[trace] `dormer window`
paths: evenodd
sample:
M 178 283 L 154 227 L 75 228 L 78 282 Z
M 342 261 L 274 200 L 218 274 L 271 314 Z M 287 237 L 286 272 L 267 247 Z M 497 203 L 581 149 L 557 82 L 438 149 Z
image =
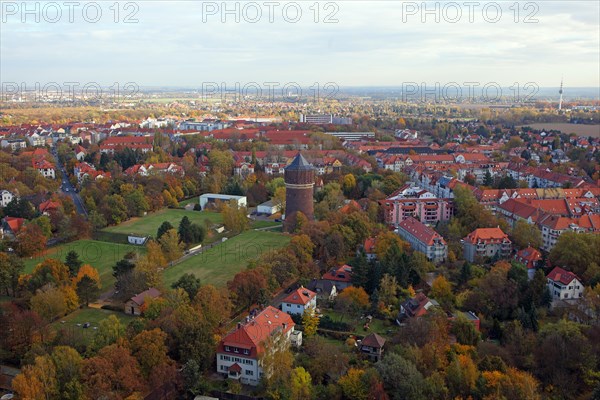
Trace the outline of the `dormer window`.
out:
M 225 351 L 230 352 L 231 350 L 229 346 L 225 346 Z

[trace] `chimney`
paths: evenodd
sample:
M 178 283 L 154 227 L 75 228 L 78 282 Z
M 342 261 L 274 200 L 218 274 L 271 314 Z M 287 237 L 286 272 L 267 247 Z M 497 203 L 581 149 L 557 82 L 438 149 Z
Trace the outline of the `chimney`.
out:
M 242 327 L 242 323 L 240 322 L 238 322 L 237 325 L 237 329 L 240 329 Z

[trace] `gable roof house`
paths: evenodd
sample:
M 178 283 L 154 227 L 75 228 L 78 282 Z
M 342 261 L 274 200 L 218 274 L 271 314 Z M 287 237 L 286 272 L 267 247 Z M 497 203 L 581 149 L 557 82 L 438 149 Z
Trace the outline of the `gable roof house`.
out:
M 333 301 L 337 294 L 337 289 L 335 285 L 331 281 L 327 280 L 319 279 L 313 279 L 307 286 L 307 288 L 316 293 L 319 300 Z
M 528 272 L 528 277 L 530 280 L 532 279 L 537 267 L 539 267 L 542 257 L 540 252 L 536 249 L 530 246 L 517 252 L 514 258 L 516 261 L 522 264 L 527 268 Z
M 418 318 L 423 316 L 427 314 L 428 310 L 432 307 L 438 307 L 439 303 L 436 301 L 427 297 L 424 293 L 420 292 L 415 295 L 415 297 L 409 299 L 404 302 L 400 305 L 400 310 L 396 321 L 399 325 L 403 321 L 408 318 Z
M 293 291 L 286 297 L 282 301 L 281 310 L 289 314 L 297 314 L 302 315 L 306 309 L 310 309 L 315 310 L 317 303 L 317 294 L 303 286 Z
M 565 270 L 559 267 L 555 267 L 547 276 L 548 288 L 552 296 L 553 300 L 567 300 L 578 299 L 582 297 L 584 289 L 583 285 L 578 277 L 573 273 Z
M 342 265 L 336 269 L 333 268 L 327 272 L 322 276 L 322 279 L 329 281 L 336 286 L 338 292 L 352 285 L 352 267 L 348 265 Z
M 247 317 L 245 321 L 238 323 L 237 328 L 225 335 L 218 345 L 216 353 L 217 367 L 217 372 L 224 375 L 230 379 L 238 380 L 242 383 L 254 386 L 258 385 L 263 375 L 270 376 L 274 371 L 263 371 L 261 359 L 266 352 L 279 351 L 277 347 L 266 348 L 265 344 L 272 336 L 281 335 L 278 344 L 282 349 L 290 345 L 292 335 L 299 336 L 294 330 L 295 324 L 288 314 L 273 307 L 269 306 L 256 315 Z
M 464 258 L 468 261 L 473 262 L 480 257 L 482 258 L 505 257 L 509 255 L 512 249 L 512 243 L 506 234 L 499 228 L 478 228 L 463 239 Z
M 125 304 L 124 310 L 126 314 L 137 315 L 141 315 L 143 310 L 141 308 L 145 305 L 146 299 L 153 299 L 157 298 L 162 294 L 155 288 L 151 288 L 143 292 L 134 296 L 129 300 Z
M 365 354 L 374 361 L 379 361 L 383 354 L 383 350 L 386 340 L 382 337 L 376 333 L 371 333 L 364 338 L 360 343 L 359 348 L 361 352 Z
M 410 244 L 412 248 L 425 254 L 428 260 L 435 262 L 442 262 L 447 258 L 448 252 L 448 247 L 443 237 L 434 230 L 412 217 L 409 217 L 400 222 L 396 231 L 400 236 Z

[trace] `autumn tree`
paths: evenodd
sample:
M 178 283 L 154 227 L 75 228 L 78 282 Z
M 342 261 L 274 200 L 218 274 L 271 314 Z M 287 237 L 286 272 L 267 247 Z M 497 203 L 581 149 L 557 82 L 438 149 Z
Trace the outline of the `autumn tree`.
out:
M 529 246 L 538 249 L 542 246 L 542 235 L 540 230 L 534 224 L 530 224 L 523 220 L 518 220 L 512 230 L 511 236 L 515 244 L 519 249 L 523 249 Z
M 130 350 L 124 347 L 114 344 L 103 348 L 99 352 L 97 356 L 84 360 L 82 364 L 82 381 L 85 385 L 87 397 L 95 398 L 124 398 L 144 389 L 145 383 L 140 371 L 138 361 L 131 355 Z
M 193 274 L 189 273 L 185 273 L 175 282 L 170 286 L 175 289 L 180 288 L 184 290 L 188 295 L 190 299 L 194 299 L 201 285 L 201 280 Z
M 471 321 L 462 315 L 464 314 L 459 314 L 458 318 L 455 319 L 452 324 L 452 332 L 456 337 L 458 343 L 466 345 L 475 346 L 480 339 L 480 335 Z
M 137 360 L 140 366 L 140 370 L 147 380 L 155 368 L 163 368 L 173 363 L 166 353 L 168 349 L 165 343 L 168 334 L 157 328 L 150 330 L 144 330 L 133 338 L 130 346 L 132 354 Z
M 171 262 L 176 260 L 182 257 L 183 253 L 183 246 L 180 242 L 179 235 L 175 229 L 171 229 L 164 234 L 159 241 L 161 247 L 165 258 L 167 262 Z
M 563 267 L 581 277 L 586 276 L 588 268 L 594 263 L 598 264 L 598 260 L 600 260 L 600 235 L 592 234 L 587 234 L 571 232 L 566 232 L 561 234 L 556 244 L 550 252 L 549 258 L 553 265 L 557 265 Z
M 105 347 L 115 343 L 125 335 L 125 328 L 114 314 L 109 316 L 110 317 L 104 319 L 99 322 L 97 331 L 93 337 L 88 349 L 92 353 L 94 353 Z
M 384 306 L 387 310 L 387 307 L 395 305 L 397 302 L 397 296 L 399 287 L 397 283 L 396 278 L 388 274 L 384 274 L 380 282 L 378 294 L 379 300 Z
M 339 379 L 338 383 L 342 390 L 346 398 L 357 400 L 369 400 L 369 388 L 363 380 L 363 378 L 365 371 L 360 369 L 350 368 L 345 376 Z
M 46 246 L 47 237 L 45 237 L 42 230 L 38 224 L 26 224 L 18 233 L 16 236 L 16 252 L 21 257 L 28 257 L 33 255 L 38 252 L 43 250 Z
M 307 337 L 309 337 L 317 333 L 317 329 L 319 324 L 319 317 L 313 309 L 305 309 L 302 315 L 303 334 Z
M 23 262 L 16 256 L 0 252 L 0 292 L 3 292 L 7 296 L 16 296 L 19 282 L 19 277 L 24 268 Z
M 442 275 L 437 276 L 432 283 L 432 287 L 431 289 L 430 296 L 436 300 L 444 307 L 448 309 L 453 306 L 454 299 L 454 295 L 452 291 L 452 284 Z
M 396 353 L 389 353 L 380 361 L 375 364 L 375 367 L 379 373 L 384 384 L 384 387 L 392 400 L 424 400 L 425 398 L 423 390 L 425 385 L 424 379 L 422 375 L 411 361 L 407 360 Z
M 267 289 L 267 281 L 261 268 L 256 268 L 239 272 L 235 275 L 233 280 L 228 282 L 227 286 L 234 296 L 235 303 L 240 307 L 249 307 L 261 298 L 261 292 Z
M 291 399 L 296 400 L 312 400 L 312 380 L 310 374 L 302 367 L 296 367 L 291 372 L 290 381 L 290 385 Z
M 278 212 L 285 214 L 286 206 L 286 190 L 285 185 L 284 187 L 280 187 L 276 188 L 272 198 L 273 205 L 277 208 Z
M 368 307 L 370 303 L 368 295 L 363 288 L 358 288 L 351 286 L 342 291 L 336 298 L 336 308 L 343 312 L 349 312 L 354 315 L 358 315 Z
M 14 379 L 12 383 L 13 390 L 18 394 L 20 398 L 27 399 L 43 400 L 47 399 L 56 398 L 59 394 L 59 390 L 55 366 L 50 357 L 46 355 L 36 357 L 33 365 L 26 365 Z
M 271 398 L 281 398 L 290 391 L 293 359 L 293 355 L 287 346 L 282 346 L 281 343 L 287 343 L 283 337 L 283 333 L 279 332 L 269 336 L 263 343 L 263 351 L 259 357 L 263 372 L 261 382 L 265 389 L 267 396 Z M 301 379 L 306 379 L 306 376 L 302 376 Z
M 236 234 L 240 233 L 249 228 L 249 221 L 247 217 L 248 213 L 246 207 L 240 207 L 236 201 L 233 200 L 229 202 L 224 204 L 221 211 L 222 216 L 224 225 L 227 230 L 232 232 Z
M 53 350 L 50 356 L 54 364 L 58 386 L 58 391 L 60 399 L 73 400 L 80 399 L 83 395 L 84 388 L 80 382 L 81 374 L 81 365 L 83 360 L 80 354 L 74 348 L 66 346 L 56 346 Z
M 34 311 L 47 321 L 50 322 L 65 314 L 67 309 L 67 305 L 65 301 L 65 297 L 62 291 L 58 288 L 50 286 L 38 290 L 34 296 L 30 299 L 31 309 Z
M 580 377 L 591 376 L 596 365 L 596 356 L 589 341 L 582 332 L 583 328 L 580 324 L 563 319 L 555 323 L 549 323 L 543 326 L 540 330 L 535 351 L 536 373 L 543 383 L 554 388 L 559 396 L 563 398 L 574 398 L 584 389 L 590 389 Z M 560 361 L 560 363 L 548 363 L 548 356 Z
M 226 288 L 219 289 L 212 285 L 205 285 L 200 287 L 196 295 L 193 299 L 193 307 L 199 311 L 203 317 L 203 319 L 208 325 L 214 329 L 230 318 L 232 309 L 233 307 Z
M 339 351 L 339 347 L 327 341 L 319 335 L 315 335 L 306 339 L 303 344 L 303 352 L 307 355 L 303 365 L 312 377 L 314 384 L 321 384 L 327 377 L 334 380 L 341 378 L 347 371 L 349 363 L 349 358 L 347 354 Z
M 455 357 L 446 370 L 446 376 L 448 387 L 452 396 L 469 396 L 475 389 L 479 373 L 476 365 L 469 355 L 460 354 Z
M 76 291 L 79 298 L 87 307 L 90 301 L 96 299 L 100 292 L 101 286 L 100 278 L 97 270 L 86 263 L 78 270 L 77 275 L 74 280 L 76 287 Z

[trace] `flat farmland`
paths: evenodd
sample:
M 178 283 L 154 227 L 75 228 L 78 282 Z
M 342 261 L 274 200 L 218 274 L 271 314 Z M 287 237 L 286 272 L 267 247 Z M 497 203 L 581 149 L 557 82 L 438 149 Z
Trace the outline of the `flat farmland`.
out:
M 590 136 L 595 137 L 600 137 L 600 125 L 584 125 L 580 124 L 558 123 L 537 123 L 525 125 L 537 130 L 558 130 L 566 134 L 574 133 L 579 136 L 588 137 Z

